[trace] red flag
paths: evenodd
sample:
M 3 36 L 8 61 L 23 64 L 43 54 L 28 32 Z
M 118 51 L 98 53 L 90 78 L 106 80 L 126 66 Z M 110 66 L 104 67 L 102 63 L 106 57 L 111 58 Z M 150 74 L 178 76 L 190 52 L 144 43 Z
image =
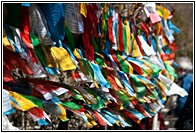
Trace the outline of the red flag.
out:
M 121 111 L 129 118 L 135 122 L 137 122 L 139 119 L 135 116 L 126 110 L 124 109 Z
M 92 42 L 91 35 L 88 33 L 84 31 L 84 33 L 82 33 L 82 37 L 85 49 L 87 56 L 86 58 L 90 60 L 91 61 L 95 60 L 94 59 L 94 48 Z
M 97 120 L 102 126 L 106 126 L 107 125 L 100 115 L 97 111 L 93 111 L 94 115 L 97 119 Z
M 3 50 L 3 60 L 4 62 L 7 66 L 8 70 L 10 70 L 14 69 L 14 65 L 15 66 L 21 70 L 23 72 L 25 73 L 23 74 L 30 75 L 34 73 L 31 71 L 31 70 L 28 66 L 25 60 L 20 57 L 22 56 L 18 55 L 20 54 L 12 51 L 11 51 L 4 47 Z M 6 58 L 6 57 L 10 57 L 11 58 Z
M 107 78 L 110 82 L 111 86 L 117 91 L 117 90 L 121 90 L 121 89 L 117 84 L 114 78 L 115 73 L 114 72 L 113 70 L 108 67 L 105 67 L 104 69 L 107 74 Z
M 43 108 L 39 108 L 36 107 L 32 108 L 29 110 L 28 111 L 35 116 L 40 119 L 44 117 L 44 115 L 43 110 L 44 112 Z
M 33 49 L 32 48 L 31 43 L 32 45 L 29 35 L 30 20 L 29 13 L 29 7 L 21 6 L 21 10 L 22 14 L 21 12 L 20 27 L 21 31 L 20 32 L 21 38 L 25 45 L 27 46 L 28 52 L 32 61 L 37 63 L 37 60 Z
M 124 47 L 123 38 L 123 27 L 121 19 L 121 17 L 122 16 L 118 15 L 118 20 L 119 24 L 118 29 L 118 34 L 119 42 L 119 46 L 118 50 L 123 51 L 124 51 Z
M 112 30 L 113 29 L 112 24 L 112 18 L 110 16 L 108 19 L 108 28 L 109 40 L 111 44 L 115 44 Z
M 173 60 L 175 56 L 175 53 L 170 53 L 172 54 L 160 54 L 161 57 L 163 61 L 168 60 Z
M 141 75 L 143 74 L 143 72 L 141 68 L 135 64 L 131 62 L 130 62 L 133 67 L 138 74 Z

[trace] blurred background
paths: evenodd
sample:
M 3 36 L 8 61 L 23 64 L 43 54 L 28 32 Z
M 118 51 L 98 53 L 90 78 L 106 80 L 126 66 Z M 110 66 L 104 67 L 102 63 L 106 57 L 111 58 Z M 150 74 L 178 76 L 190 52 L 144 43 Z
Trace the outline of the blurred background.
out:
M 172 19 L 171 18 L 172 23 L 178 27 L 181 31 L 181 33 L 179 34 L 174 33 L 175 40 L 176 45 L 177 43 L 178 49 L 176 52 L 176 57 L 183 56 L 187 56 L 191 59 L 193 60 L 193 5 L 194 7 L 193 3 L 165 3 L 165 7 L 172 10 L 173 8 L 175 11 L 175 12 Z

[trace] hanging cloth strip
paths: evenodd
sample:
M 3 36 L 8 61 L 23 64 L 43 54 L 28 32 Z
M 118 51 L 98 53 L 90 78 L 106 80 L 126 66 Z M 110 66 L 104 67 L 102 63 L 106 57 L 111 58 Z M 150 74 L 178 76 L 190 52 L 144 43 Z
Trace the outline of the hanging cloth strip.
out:
M 133 67 L 129 64 L 131 63 L 127 62 L 127 60 L 122 56 L 118 54 L 116 54 L 116 56 L 121 66 L 123 72 L 125 72 L 127 74 L 132 74 L 133 72 Z
M 9 41 L 14 47 L 13 49 L 15 49 L 11 51 L 15 52 L 16 51 L 21 54 L 21 48 L 17 46 L 17 45 L 14 41 L 14 37 L 13 32 L 11 32 L 10 26 L 8 24 L 4 24 L 4 28 L 6 32 L 7 37 Z
M 96 77 L 96 78 L 102 87 L 107 88 L 111 88 L 110 84 L 108 83 L 102 74 L 102 73 L 98 65 L 93 63 L 91 63 L 94 73 L 94 74 Z
M 146 95 L 147 95 L 147 91 L 145 86 L 141 83 L 139 78 L 134 74 L 130 74 L 130 77 L 134 87 L 135 92 L 136 92 L 138 97 L 142 98 L 143 97 Z
M 92 66 L 90 61 L 85 58 L 81 58 L 81 61 L 83 62 L 80 62 L 84 64 L 81 64 L 82 68 L 83 68 L 85 69 L 81 69 L 84 74 L 86 75 L 87 74 L 90 75 L 91 80 L 94 81 L 95 76 L 94 73 Z M 87 72 L 88 73 L 86 73 L 86 72 Z
M 9 96 L 9 92 L 7 90 L 3 89 L 3 102 L 2 100 L 3 104 L 3 113 L 4 115 L 8 115 L 14 113 L 15 111 L 15 110 L 11 105 Z
M 118 16 L 118 24 L 119 22 L 118 27 L 118 50 L 120 51 L 124 51 L 124 47 L 123 34 L 123 29 L 122 18 L 119 14 Z
M 25 98 L 19 94 L 15 92 L 9 91 L 9 95 L 12 97 L 13 97 L 20 107 L 16 106 L 18 105 L 16 104 L 12 102 L 11 101 L 12 106 L 13 106 L 20 110 L 25 111 L 26 111 L 32 108 L 37 107 L 37 105 L 36 105 L 32 102 L 29 100 Z
M 36 108 L 33 108 L 28 111 L 32 118 L 35 122 L 37 121 L 40 126 L 45 125 L 43 126 L 49 125 L 46 121 L 45 119 L 47 118 L 50 122 L 51 122 L 51 121 L 46 113 L 40 109 Z M 44 115 L 42 117 L 38 114 L 40 113 Z
M 32 44 L 29 36 L 29 29 L 30 25 L 29 12 L 29 7 L 27 7 L 21 6 L 21 12 L 24 12 L 21 15 L 20 26 L 21 32 L 20 30 L 20 35 L 22 40 L 26 46 L 27 48 L 27 50 L 32 61 L 33 62 L 38 63 L 37 58 L 36 60 L 36 56 L 33 50 Z
M 15 68 L 12 68 L 13 67 L 12 65 L 11 66 L 4 61 L 3 61 L 3 82 L 12 82 L 15 83 L 16 82 L 15 79 L 12 76 L 10 72 L 10 70 Z M 11 67 L 11 68 L 10 67 Z
M 143 56 L 144 56 L 143 46 L 142 48 L 142 46 L 139 38 L 138 35 L 142 34 L 140 33 L 141 31 L 139 28 L 135 27 L 136 31 L 136 36 L 135 37 L 140 51 Z
M 61 85 L 64 86 L 67 90 L 68 88 L 69 92 L 72 96 L 74 98 L 78 100 L 84 100 L 82 96 L 79 92 L 80 91 L 78 91 L 74 88 L 70 86 L 63 84 Z
M 170 12 L 165 8 L 161 6 L 157 5 L 156 4 L 156 8 L 158 13 L 161 17 L 163 17 L 164 20 L 167 20 L 170 15 Z
M 37 59 L 37 63 L 32 61 L 29 55 L 28 49 L 21 39 L 20 32 L 18 28 L 15 28 L 10 26 L 11 30 L 12 29 L 15 41 L 18 48 L 20 49 L 21 53 L 22 54 L 20 54 L 23 59 L 25 59 L 25 60 L 27 63 L 29 67 L 32 71 L 33 73 L 33 75 L 35 78 L 40 77 L 38 78 L 42 77 L 46 77 L 44 70 L 39 61 Z
M 47 100 L 47 102 L 45 99 L 43 102 L 42 100 L 42 104 L 44 109 L 45 110 L 50 113 L 54 115 L 59 116 L 66 115 L 65 110 L 64 112 L 65 109 L 60 107 L 59 105 L 51 101 Z M 61 110 L 62 108 L 63 110 L 64 111 Z
M 47 23 L 45 19 L 42 11 L 41 10 L 39 5 L 34 3 L 33 2 L 29 8 L 29 12 L 31 23 L 31 32 L 34 33 L 34 32 L 38 35 L 40 40 L 43 45 L 53 45 L 56 43 L 51 40 L 47 25 Z
M 83 16 L 87 17 L 87 8 L 85 3 L 80 3 L 80 12 Z
M 92 89 L 87 89 L 88 92 L 96 98 L 97 102 L 96 104 L 92 104 L 90 105 L 93 110 L 99 110 L 104 108 L 104 106 L 105 108 L 104 103 L 106 103 L 104 97 L 100 97 L 102 96 L 99 94 L 102 94 L 97 91 L 91 88 Z
M 8 40 L 8 37 L 7 37 L 5 29 L 3 27 L 3 44 L 7 49 L 12 51 L 15 52 L 15 49 L 13 44 L 9 42 L 11 41 Z
M 52 97 L 60 95 L 68 91 L 68 90 L 61 85 L 55 82 L 48 81 L 44 80 L 39 80 L 26 78 L 22 80 L 27 81 L 33 84 L 34 87 L 35 85 L 36 91 L 37 89 L 40 93 L 44 94 L 43 95 L 46 100 L 51 99 Z
M 11 50 L 7 50 L 7 48 L 3 48 L 3 52 L 4 56 L 3 55 L 4 59 L 3 57 L 4 63 L 8 66 L 9 70 L 15 69 L 14 68 L 14 66 L 18 67 L 23 73 L 24 71 L 24 74 L 29 75 L 33 74 L 33 73 L 29 67 L 28 66 L 24 59 L 22 59 L 18 53 L 10 51 Z M 7 56 L 11 57 L 13 57 L 8 59 L 5 57 L 9 57 Z
M 64 6 L 64 10 L 65 16 L 64 14 L 65 24 L 67 24 L 69 29 L 72 33 L 79 34 L 83 33 L 84 31 L 84 25 L 82 17 L 81 13 L 80 15 L 81 10 L 83 11 L 82 14 L 86 17 L 87 12 L 86 5 L 83 3 L 80 8 L 79 10 L 79 6 L 81 6 L 77 3 L 65 3 Z M 67 35 L 67 32 L 66 33 Z
M 98 124 L 97 123 L 92 116 L 94 115 L 91 113 L 90 114 L 86 112 L 85 113 L 85 114 L 88 120 L 92 126 L 97 126 Z M 88 110 L 88 112 L 89 112 L 89 111 Z
M 180 29 L 178 28 L 173 24 L 172 23 L 171 21 L 167 20 L 167 22 L 169 29 L 172 29 L 179 34 L 180 33 Z
M 35 107 L 35 108 L 30 109 L 28 112 L 37 117 L 38 121 L 39 120 L 43 118 L 46 118 L 44 117 L 43 108 L 39 108 Z
M 125 51 L 127 55 L 130 55 L 131 53 L 131 37 L 130 39 L 131 34 L 130 36 L 131 31 L 129 23 L 129 22 L 125 17 L 124 23 L 126 31 L 125 33 L 126 35 L 126 41 L 123 43 L 126 43 L 127 50 Z
M 134 33 L 132 33 L 131 36 L 133 46 L 132 47 L 132 57 L 143 57 L 137 44 L 137 40 L 136 42 Z
M 75 47 L 75 42 L 73 33 L 71 32 L 70 31 L 67 25 L 65 27 L 66 36 L 68 40 L 68 45 L 71 47 L 72 51 Z
M 115 44 L 115 43 L 113 35 L 113 28 L 112 25 L 113 27 L 112 23 L 113 25 L 112 19 L 113 15 L 112 17 L 113 13 L 112 15 L 113 11 L 112 8 L 109 8 L 109 12 L 108 25 L 108 32 L 109 40 L 111 44 Z
M 109 81 L 112 87 L 117 91 L 117 90 L 121 90 L 122 85 L 119 86 L 116 80 L 119 80 L 115 77 L 115 73 L 113 69 L 109 67 L 104 67 L 104 69 L 107 74 L 107 78 Z
M 102 9 L 98 3 L 92 3 L 91 6 L 92 10 L 90 12 L 93 14 L 91 15 L 93 22 L 93 28 L 91 33 L 96 37 L 100 37 L 98 26 L 98 25 L 100 21 L 99 19 L 102 11 Z M 87 16 L 89 14 L 88 12 Z
M 156 54 L 152 48 L 152 47 L 147 44 L 147 42 L 142 38 L 144 37 L 140 35 L 138 36 L 140 41 L 142 45 L 142 47 L 146 55 L 146 56 L 155 55 L 156 55 Z
M 94 111 L 94 114 L 98 121 L 102 126 L 107 126 L 105 125 L 112 126 L 112 124 L 99 113 L 100 112 Z
M 119 123 L 118 119 L 114 117 L 111 113 L 107 114 L 109 112 L 105 113 L 107 111 L 103 110 L 102 109 L 101 114 L 108 122 L 110 122 L 113 126 L 115 123 Z
M 48 67 L 47 66 L 45 58 L 46 60 L 46 58 L 42 48 L 39 40 L 34 34 L 30 34 L 31 42 L 32 40 L 34 50 L 36 54 L 40 61 L 43 65 L 49 74 L 53 74 L 54 73 L 50 71 L 52 70 Z
M 82 106 L 79 105 L 73 102 L 62 102 L 61 105 L 62 105 L 69 108 L 73 110 L 78 110 L 82 109 Z
M 84 45 L 85 51 L 87 55 L 87 57 L 86 57 L 88 60 L 93 61 L 94 59 L 94 48 L 92 44 L 92 42 L 91 35 L 85 31 L 84 32 L 83 34 L 82 32 L 82 37 Z
M 51 50 L 51 47 L 50 46 L 42 45 L 41 43 L 41 47 L 43 51 L 45 56 L 45 60 L 47 65 L 47 67 L 54 68 L 58 69 L 56 68 L 58 68 L 58 64 L 54 55 Z
M 51 39 L 57 43 L 57 46 L 60 45 L 58 44 L 59 40 L 64 40 L 65 33 L 64 28 L 64 19 L 65 15 L 64 10 L 64 5 L 61 3 L 49 3 L 41 5 L 40 6 L 42 11 L 47 22 L 48 28 L 50 32 L 51 36 Z
M 80 92 L 80 93 L 88 104 L 97 104 L 97 99 L 91 94 L 86 91 L 86 90 L 81 87 L 75 87 L 78 92 Z
M 117 33 L 118 19 L 118 13 L 117 13 L 113 10 L 112 14 L 113 13 L 112 17 L 113 15 L 112 20 L 113 23 L 112 24 L 113 30 L 112 28 L 112 32 L 114 39 L 114 43 L 116 43 L 112 45 L 112 48 L 115 50 L 117 50 Z
M 61 71 L 71 70 L 76 69 L 76 67 L 71 59 L 71 58 L 67 50 L 61 47 L 52 47 L 51 50 L 52 53 L 56 59 L 59 65 Z

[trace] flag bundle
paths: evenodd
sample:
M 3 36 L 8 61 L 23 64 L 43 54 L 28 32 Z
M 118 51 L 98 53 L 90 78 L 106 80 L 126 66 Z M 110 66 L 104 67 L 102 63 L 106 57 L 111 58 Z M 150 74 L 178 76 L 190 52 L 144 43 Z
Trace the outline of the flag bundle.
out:
M 103 126 L 107 125 L 111 126 L 115 124 L 122 127 L 131 126 L 131 122 L 139 122 L 144 118 L 152 117 L 163 108 L 166 97 L 175 94 L 183 96 L 188 94 L 173 82 L 177 76 L 175 72 L 176 63 L 174 61 L 176 46 L 173 35 L 174 31 L 180 33 L 179 29 L 171 23 L 172 13 L 168 10 L 160 5 L 153 3 L 134 4 L 132 3 L 125 4 L 91 3 L 48 3 L 40 4 L 32 3 L 14 4 L 6 3 L 4 6 L 6 13 L 4 14 L 3 37 L 3 75 L 4 87 L 3 91 L 5 96 L 3 103 L 5 107 L 4 114 L 8 114 L 13 113 L 15 109 L 29 112 L 33 119 L 41 125 L 46 125 L 51 121 L 47 114 L 50 113 L 58 117 L 63 121 L 69 120 L 66 114 L 66 109 L 81 117 L 88 127 L 96 126 L 98 122 Z M 45 80 L 46 75 L 58 75 L 65 71 L 71 71 L 73 80 L 81 83 L 81 86 L 75 86 Z M 16 68 L 20 69 L 27 77 L 19 79 L 17 79 L 9 72 Z M 84 101 L 80 104 L 71 101 L 60 100 L 65 93 L 69 93 L 74 99 Z M 32 78 L 28 77 L 29 74 Z

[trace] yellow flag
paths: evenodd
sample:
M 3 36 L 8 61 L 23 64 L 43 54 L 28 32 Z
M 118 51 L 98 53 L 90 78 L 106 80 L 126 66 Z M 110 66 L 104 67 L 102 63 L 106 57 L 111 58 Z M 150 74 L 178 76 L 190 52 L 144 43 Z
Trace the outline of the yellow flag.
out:
M 6 32 L 4 28 L 3 29 L 3 45 L 8 49 L 14 52 L 15 52 L 15 49 L 12 43 L 10 43 L 6 35 Z
M 143 65 L 147 67 L 144 67 L 143 68 L 147 74 L 147 76 L 151 76 L 153 70 L 148 61 L 147 61 L 143 59 L 138 59 L 144 63 L 145 64 Z
M 116 125 L 120 126 L 120 122 L 118 121 L 116 121 L 115 124 L 118 124 Z
M 131 34 L 133 45 L 132 53 L 133 57 L 141 57 L 142 55 L 140 51 L 135 38 L 134 33 Z
M 81 3 L 80 6 L 80 13 L 86 17 L 87 17 L 87 11 L 86 4 L 85 3 Z
M 78 50 L 78 48 L 75 48 L 73 52 L 74 56 L 75 56 L 79 59 L 81 59 L 82 58 L 79 53 Z
M 101 49 L 104 49 L 104 47 L 103 43 L 106 41 L 105 36 L 104 28 L 106 24 L 104 14 L 105 16 L 105 13 L 103 9 L 102 14 L 101 27 L 101 42 L 100 40 Z M 105 4 L 104 6 L 104 9 L 106 8 Z
M 157 83 L 159 88 L 162 90 L 161 93 L 160 93 L 163 100 L 166 101 L 167 97 L 167 96 L 164 90 L 167 89 L 165 85 L 161 82 L 155 79 L 155 80 Z
M 58 103 L 57 105 L 60 109 L 62 114 L 61 116 L 57 116 L 63 121 L 66 121 L 67 117 L 66 114 L 66 110 L 62 105 Z
M 83 64 L 82 60 L 78 60 L 79 64 L 78 64 L 80 68 L 80 69 L 85 76 L 88 77 L 89 77 L 89 75 L 87 71 L 84 66 L 84 62 Z
M 162 17 L 163 17 L 163 13 L 159 10 L 156 11 L 159 16 Z
M 122 84 L 121 83 L 118 79 L 118 77 L 117 79 L 114 75 L 114 79 L 119 87 L 122 88 L 123 88 Z
M 156 8 L 157 8 L 159 12 L 156 13 L 161 14 L 162 12 L 163 19 L 166 20 L 167 20 L 170 14 L 170 12 L 165 8 L 161 6 L 157 5 L 156 4 Z M 161 15 L 160 14 L 160 16 L 161 16 Z
M 164 46 L 168 45 L 164 37 L 163 36 L 162 41 L 163 46 Z
M 165 76 L 171 80 L 173 82 L 174 82 L 174 78 L 175 79 L 167 70 L 165 73 Z
M 67 50 L 61 47 L 52 47 L 51 50 L 58 62 L 60 67 L 60 70 L 63 71 L 76 69 L 76 67 L 72 60 L 71 59 L 71 58 Z
M 20 95 L 20 94 L 17 93 L 12 91 L 9 91 L 9 95 L 13 97 L 16 101 L 17 103 L 18 101 L 18 104 L 22 107 L 18 109 L 23 109 L 21 110 L 26 111 L 32 108 L 36 107 L 38 106 L 34 104 L 34 103 Z M 11 103 L 12 105 L 16 107 L 18 106 L 13 104 L 15 103 L 11 102 Z
M 119 34 L 119 25 L 117 25 L 117 32 L 116 41 L 118 49 L 120 49 L 119 37 L 118 32 Z
M 160 35 L 161 33 L 162 26 L 160 22 L 159 22 L 155 24 L 155 26 L 157 30 L 156 31 L 156 35 Z M 155 34 L 151 34 L 154 36 L 155 36 Z
M 170 60 L 166 60 L 163 62 L 169 65 L 172 65 L 172 62 L 174 61 Z
M 147 86 L 151 89 L 154 89 L 155 86 L 149 83 L 142 80 L 140 80 L 141 83 Z
M 165 97 L 166 96 L 165 91 L 167 89 L 166 85 L 165 85 L 161 82 L 154 78 L 158 86 L 162 91 L 163 93 L 164 91 L 164 94 L 162 93 Z
M 96 88 L 99 88 L 99 84 L 98 86 L 99 83 L 95 75 L 94 76 L 94 81 L 93 82 Z
M 123 110 L 124 108 L 121 104 L 120 106 L 120 110 Z
M 22 108 L 10 100 L 11 105 L 15 108 L 19 110 L 24 110 Z
M 129 70 L 129 74 L 133 74 L 133 68 L 129 62 L 124 59 L 126 58 L 123 58 L 120 54 L 119 56 L 124 62 L 125 63 L 128 65 Z
M 58 116 L 62 121 L 66 121 L 67 120 L 67 116 L 65 116 L 61 115 L 63 116 Z
M 91 125 L 96 126 L 97 124 L 93 118 L 94 117 L 90 116 L 86 111 L 85 114 L 90 124 L 93 124 Z
M 89 128 L 93 127 L 91 123 L 89 122 L 85 122 L 86 126 Z
M 131 44 L 130 40 L 131 42 L 130 37 L 130 31 L 131 33 L 129 23 L 127 19 L 125 19 L 126 33 L 126 39 L 127 43 L 126 41 L 127 45 L 127 51 L 128 49 L 127 53 L 128 55 L 131 54 L 131 45 L 130 42 Z
M 41 44 L 41 47 L 44 53 L 45 57 L 46 65 L 49 67 L 54 68 L 58 68 L 58 64 L 56 60 L 56 59 L 51 51 L 51 46 L 49 46 Z
M 110 102 L 111 104 L 111 101 L 107 101 L 103 104 L 107 106 Z
M 66 116 L 66 111 L 64 107 L 60 104 L 58 103 L 57 105 L 60 109 L 63 116 Z

